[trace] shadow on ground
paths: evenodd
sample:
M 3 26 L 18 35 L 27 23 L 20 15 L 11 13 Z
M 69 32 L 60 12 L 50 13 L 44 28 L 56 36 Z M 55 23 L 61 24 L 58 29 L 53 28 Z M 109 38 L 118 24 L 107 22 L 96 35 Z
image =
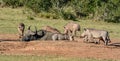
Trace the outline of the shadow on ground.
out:
M 0 43 L 2 41 L 19 41 L 19 39 L 0 39 Z
M 113 46 L 120 47 L 120 43 L 111 43 L 113 44 L 109 44 L 109 46 Z

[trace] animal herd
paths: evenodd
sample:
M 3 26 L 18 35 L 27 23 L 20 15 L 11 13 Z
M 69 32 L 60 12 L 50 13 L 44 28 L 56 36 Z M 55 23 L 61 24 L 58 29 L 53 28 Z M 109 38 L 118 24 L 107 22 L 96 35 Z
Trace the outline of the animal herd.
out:
M 19 35 L 19 39 L 22 41 L 26 41 L 37 40 L 46 40 L 44 41 L 48 40 L 52 40 L 54 41 L 59 40 L 63 40 L 74 41 L 74 37 L 76 37 L 77 31 L 80 31 L 81 29 L 80 25 L 78 23 L 72 22 L 67 23 L 66 25 L 64 25 L 63 29 L 64 27 L 64 33 L 62 33 L 57 29 L 50 26 L 45 26 L 43 27 L 39 30 L 38 31 L 35 25 L 35 30 L 33 31 L 31 30 L 31 26 L 29 26 L 27 30 L 24 32 L 25 26 L 25 24 L 23 23 L 19 23 L 18 28 Z M 95 29 L 93 28 L 84 28 L 84 30 L 80 36 L 80 38 L 83 38 L 83 41 L 86 42 L 92 42 L 99 43 L 100 45 L 100 41 L 103 41 L 105 45 L 109 45 L 107 44 L 111 42 L 110 40 L 108 31 Z

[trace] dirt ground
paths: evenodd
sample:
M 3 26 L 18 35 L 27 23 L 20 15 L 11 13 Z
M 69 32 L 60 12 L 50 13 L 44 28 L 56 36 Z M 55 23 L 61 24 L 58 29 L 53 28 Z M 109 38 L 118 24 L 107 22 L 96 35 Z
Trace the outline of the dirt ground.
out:
M 3 55 L 1 54 L 6 55 L 55 55 L 59 56 L 72 57 L 89 58 L 104 59 L 120 59 L 120 39 L 111 39 L 111 41 L 113 42 L 109 43 L 109 46 L 105 46 L 103 42 L 100 43 L 102 44 L 86 43 L 85 43 L 81 40 L 83 39 L 77 38 L 76 37 L 76 41 L 77 41 L 79 42 L 71 41 L 39 41 L 39 40 L 27 42 L 18 41 L 18 36 L 14 34 L 0 34 L 0 54 Z

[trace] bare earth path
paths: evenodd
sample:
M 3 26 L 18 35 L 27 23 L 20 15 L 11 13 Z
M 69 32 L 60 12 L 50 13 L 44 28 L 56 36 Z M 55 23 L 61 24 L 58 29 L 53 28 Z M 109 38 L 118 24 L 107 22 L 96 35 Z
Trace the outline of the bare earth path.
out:
M 1 39 L 0 46 L 0 54 L 15 55 L 56 55 L 68 57 L 73 57 L 88 58 L 95 58 L 99 59 L 97 58 L 104 59 L 120 59 L 120 39 L 114 39 L 110 40 L 113 42 L 108 45 L 110 46 L 104 46 L 103 42 L 102 44 L 102 41 L 100 45 L 92 43 L 85 43 L 82 41 L 83 40 L 79 38 L 75 39 L 79 42 L 75 42 L 61 41 L 37 41 L 39 40 L 35 41 L 27 42 L 23 42 L 16 40 L 18 39 L 17 35 L 13 34 L 0 34 L 0 41 Z

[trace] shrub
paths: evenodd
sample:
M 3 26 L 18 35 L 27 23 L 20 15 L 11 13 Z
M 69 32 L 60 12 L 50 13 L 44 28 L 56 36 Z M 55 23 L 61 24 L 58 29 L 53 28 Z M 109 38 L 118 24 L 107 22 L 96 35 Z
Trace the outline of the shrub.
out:
M 12 8 L 15 8 L 19 6 L 23 6 L 24 5 L 22 1 L 23 0 L 3 0 L 4 3 L 8 6 L 12 6 Z
M 62 18 L 66 20 L 74 20 L 75 22 L 76 18 L 73 14 L 72 14 L 68 12 L 63 12 L 62 14 Z
M 50 0 L 28 0 L 26 4 L 27 7 L 32 9 L 34 12 L 38 13 L 42 11 L 49 11 L 49 10 L 51 6 Z
M 77 18 L 82 19 L 86 19 L 101 20 L 109 22 L 116 22 L 114 23 L 120 22 L 119 20 L 120 14 L 119 15 L 120 9 L 120 0 L 0 0 L 4 2 L 6 6 L 12 6 L 13 8 L 18 7 L 24 6 L 28 8 L 32 9 L 32 11 L 36 13 L 40 13 L 44 12 L 49 14 L 41 14 L 41 18 L 43 15 L 43 17 L 50 18 L 60 18 L 74 20 Z M 52 13 L 55 15 L 50 14 Z

